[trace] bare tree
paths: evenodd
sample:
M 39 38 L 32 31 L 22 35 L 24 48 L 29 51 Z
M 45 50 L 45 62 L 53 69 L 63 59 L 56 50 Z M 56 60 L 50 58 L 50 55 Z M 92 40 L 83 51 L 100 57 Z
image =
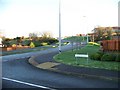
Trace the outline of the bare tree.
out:
M 52 33 L 49 31 L 45 31 L 41 33 L 41 37 L 46 38 L 52 38 Z
M 36 33 L 29 33 L 29 39 L 34 40 L 38 39 L 38 34 Z

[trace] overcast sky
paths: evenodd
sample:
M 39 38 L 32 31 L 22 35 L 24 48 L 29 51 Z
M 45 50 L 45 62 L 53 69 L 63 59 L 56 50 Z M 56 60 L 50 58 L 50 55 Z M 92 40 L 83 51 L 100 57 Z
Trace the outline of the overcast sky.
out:
M 53 33 L 54 37 L 58 37 L 59 29 L 59 0 L 0 0 L 0 30 L 3 31 L 5 36 L 8 37 L 27 36 L 32 32 L 38 32 L 49 31 Z M 61 28 L 62 36 L 74 35 L 78 33 L 85 33 L 91 32 L 92 29 L 97 26 L 118 26 L 118 1 L 120 0 L 61 0 Z

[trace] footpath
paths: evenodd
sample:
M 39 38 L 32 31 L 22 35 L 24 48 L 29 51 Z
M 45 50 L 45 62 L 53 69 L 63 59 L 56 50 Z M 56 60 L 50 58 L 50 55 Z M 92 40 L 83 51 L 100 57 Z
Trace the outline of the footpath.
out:
M 120 76 L 119 78 L 120 72 L 108 70 L 95 68 L 91 68 L 79 67 L 68 65 L 63 64 L 56 62 L 53 60 L 53 56 L 57 54 L 55 51 L 54 53 L 50 53 L 36 56 L 32 56 L 28 61 L 29 61 L 29 63 L 38 68 L 41 69 L 47 70 L 60 73 L 70 75 L 81 77 L 97 78 L 102 79 L 112 80 L 116 81 L 120 81 Z

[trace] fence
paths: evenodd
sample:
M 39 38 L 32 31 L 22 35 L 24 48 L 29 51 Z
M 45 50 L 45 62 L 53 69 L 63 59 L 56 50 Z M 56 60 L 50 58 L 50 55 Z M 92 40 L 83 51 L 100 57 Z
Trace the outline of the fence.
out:
M 102 47 L 104 51 L 120 51 L 120 40 L 103 40 L 102 43 Z

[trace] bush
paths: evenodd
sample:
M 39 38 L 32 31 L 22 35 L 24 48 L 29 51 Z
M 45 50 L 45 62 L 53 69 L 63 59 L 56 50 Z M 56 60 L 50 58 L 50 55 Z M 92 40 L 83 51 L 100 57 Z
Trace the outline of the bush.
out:
M 104 54 L 104 52 L 101 51 L 97 52 L 97 53 L 101 55 L 101 58 Z
M 101 59 L 103 61 L 115 61 L 115 54 L 106 53 L 108 54 L 104 54 Z
M 120 62 L 120 54 L 117 54 L 116 57 L 115 61 Z
M 103 53 L 98 52 L 90 55 L 90 59 L 95 60 L 101 60 L 101 58 L 103 55 Z
M 31 49 L 32 48 L 36 47 L 35 46 L 35 45 L 32 41 L 30 44 Z
M 41 45 L 40 41 L 33 41 L 33 42 L 35 46 L 36 47 L 42 46 Z
M 88 45 L 91 45 L 100 46 L 100 44 L 93 42 L 88 42 Z
M 96 46 L 100 46 L 100 44 L 96 43 L 93 44 Z
M 39 41 L 41 41 L 41 43 L 47 43 L 48 45 L 58 42 L 58 40 L 53 38 L 43 38 Z
M 22 45 L 25 46 L 29 46 L 30 44 L 30 40 L 24 40 L 23 42 L 22 40 Z
M 88 45 L 93 45 L 94 42 L 88 42 Z
M 90 57 L 90 59 L 95 60 L 108 61 L 115 61 L 120 62 L 120 54 L 112 53 L 108 53 L 104 54 L 103 52 L 99 52 L 89 55 Z
M 16 47 L 16 44 L 13 44 L 12 47 Z
M 43 46 L 45 46 L 49 44 L 44 42 L 40 44 Z

